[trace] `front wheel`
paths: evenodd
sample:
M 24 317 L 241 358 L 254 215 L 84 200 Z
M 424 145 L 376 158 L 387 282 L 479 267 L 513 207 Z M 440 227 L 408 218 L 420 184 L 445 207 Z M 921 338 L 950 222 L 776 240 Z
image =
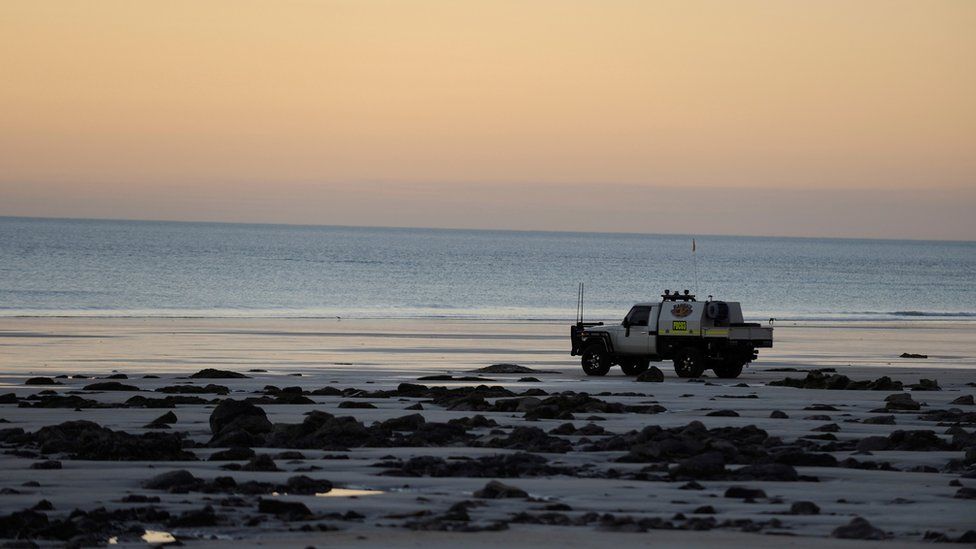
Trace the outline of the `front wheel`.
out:
M 585 373 L 590 376 L 603 376 L 607 374 L 611 366 L 609 355 L 603 344 L 592 344 L 585 348 L 581 356 L 581 364 Z
M 620 366 L 624 374 L 630 376 L 636 376 L 645 371 L 649 368 L 650 360 L 648 359 L 631 359 L 620 362 Z
M 729 379 L 737 378 L 742 372 L 744 364 L 740 362 L 723 362 L 712 369 L 718 377 Z
M 700 350 L 691 347 L 681 349 L 673 359 L 675 371 L 678 376 L 684 378 L 689 378 L 700 377 L 704 371 L 704 358 Z

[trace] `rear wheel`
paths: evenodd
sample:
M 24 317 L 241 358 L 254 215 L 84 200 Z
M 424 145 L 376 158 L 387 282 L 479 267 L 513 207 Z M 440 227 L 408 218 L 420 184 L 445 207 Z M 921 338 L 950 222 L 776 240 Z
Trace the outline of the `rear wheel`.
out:
M 738 377 L 742 372 L 744 365 L 742 362 L 724 361 L 712 369 L 719 378 L 733 379 Z
M 621 369 L 625 375 L 632 376 L 636 376 L 645 371 L 649 368 L 650 360 L 648 359 L 640 358 L 638 359 L 628 359 L 620 362 Z
M 700 350 L 691 347 L 680 349 L 673 359 L 675 371 L 679 377 L 686 378 L 700 377 L 704 371 L 704 358 Z
M 591 344 L 584 349 L 581 358 L 581 364 L 584 371 L 587 375 L 594 376 L 603 376 L 607 374 L 611 366 L 609 354 L 603 344 Z

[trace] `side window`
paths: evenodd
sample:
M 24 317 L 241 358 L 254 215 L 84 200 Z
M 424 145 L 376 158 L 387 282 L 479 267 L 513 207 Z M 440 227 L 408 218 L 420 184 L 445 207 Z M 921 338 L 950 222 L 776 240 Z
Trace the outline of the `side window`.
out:
M 650 307 L 636 307 L 633 314 L 631 318 L 631 324 L 634 326 L 647 326 L 649 318 L 650 312 Z

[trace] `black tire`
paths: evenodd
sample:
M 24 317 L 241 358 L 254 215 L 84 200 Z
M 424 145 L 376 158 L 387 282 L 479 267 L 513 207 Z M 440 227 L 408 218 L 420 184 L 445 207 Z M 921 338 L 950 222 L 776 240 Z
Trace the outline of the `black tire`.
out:
M 609 372 L 611 365 L 609 353 L 607 353 L 605 346 L 601 343 L 596 343 L 588 346 L 584 349 L 581 358 L 581 364 L 585 373 L 590 376 L 604 376 Z
M 715 373 L 718 378 L 732 379 L 737 378 L 742 372 L 744 365 L 742 362 L 723 362 L 712 369 Z
M 635 376 L 647 370 L 650 364 L 650 359 L 641 358 L 639 359 L 631 359 L 623 361 L 620 364 L 622 370 L 625 375 L 631 376 Z
M 675 372 L 680 378 L 691 378 L 700 377 L 705 369 L 705 360 L 703 355 L 699 349 L 688 347 L 678 351 L 673 360 Z

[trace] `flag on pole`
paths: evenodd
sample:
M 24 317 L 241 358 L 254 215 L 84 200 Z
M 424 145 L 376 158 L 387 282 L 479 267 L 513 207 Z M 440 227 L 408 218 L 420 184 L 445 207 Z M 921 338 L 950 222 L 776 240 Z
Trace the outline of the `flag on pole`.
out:
M 695 252 L 696 250 L 696 243 L 694 238 L 693 237 L 692 246 L 692 251 Z

